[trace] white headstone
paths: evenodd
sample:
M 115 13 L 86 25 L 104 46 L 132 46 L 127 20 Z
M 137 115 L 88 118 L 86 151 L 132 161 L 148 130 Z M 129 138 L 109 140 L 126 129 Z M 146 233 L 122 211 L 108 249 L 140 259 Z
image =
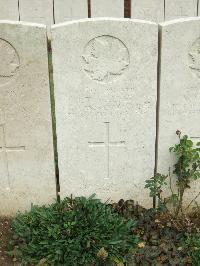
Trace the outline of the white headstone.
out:
M 200 16 L 200 1 L 198 0 L 198 16 Z
M 170 147 L 179 142 L 176 130 L 180 130 L 182 132 L 182 136 L 185 135 L 191 136 L 194 142 L 200 140 L 200 86 L 200 59 L 199 55 L 200 45 L 200 18 L 194 19 L 182 19 L 171 22 L 161 24 L 162 35 L 161 38 L 161 69 L 160 92 L 160 121 L 159 138 L 158 171 L 168 175 L 168 168 L 171 167 L 171 174 L 173 170 L 172 166 L 176 163 L 173 154 L 169 154 L 169 147 Z M 190 201 L 200 190 L 200 183 L 193 183 L 195 184 L 191 190 L 188 190 L 185 200 Z M 173 175 L 173 180 L 175 179 Z
M 62 197 L 69 195 L 90 195 L 94 193 L 103 200 L 109 199 L 118 200 L 122 198 L 133 198 L 145 206 L 151 203 L 147 192 L 144 188 L 145 180 L 153 175 L 154 161 L 156 102 L 157 58 L 157 24 L 127 19 L 89 19 L 52 27 L 52 46 L 54 74 L 58 146 L 61 193 Z
M 20 16 L 20 20 L 23 21 L 33 22 L 37 23 L 41 23 L 49 25 L 53 24 L 53 1 L 51 0 L 19 0 Z
M 1 63 L 0 68 L 0 165 L 0 215 L 13 215 L 19 210 L 30 209 L 31 203 L 40 204 L 48 203 L 54 199 L 56 195 L 55 182 L 54 159 L 52 137 L 51 111 L 48 74 L 48 64 L 46 34 L 46 28 L 40 25 L 34 25 L 20 22 L 16 23 L 10 23 L 5 21 L 0 23 L 0 59 Z
M 123 18 L 124 16 L 124 0 L 91 0 L 91 17 L 119 17 Z
M 145 20 L 153 21 L 156 22 L 160 22 L 164 21 L 164 0 L 132 0 L 131 11 L 131 17 L 134 18 Z
M 197 6 L 198 0 L 165 0 L 165 20 L 170 20 L 178 18 L 189 17 L 193 17 L 197 16 Z
M 55 22 L 58 23 L 67 21 L 71 20 L 75 20 L 88 17 L 88 5 L 87 0 L 54 0 L 54 6 Z
M 0 0 L 0 20 L 13 20 L 18 21 L 19 19 L 18 4 L 18 0 Z

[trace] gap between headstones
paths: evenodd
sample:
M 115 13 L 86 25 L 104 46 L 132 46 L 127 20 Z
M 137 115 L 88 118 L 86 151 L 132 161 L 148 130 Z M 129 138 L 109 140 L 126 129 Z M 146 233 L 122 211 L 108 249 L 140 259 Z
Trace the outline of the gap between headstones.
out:
M 18 12 L 19 22 L 20 20 L 20 0 L 18 0 Z
M 91 0 L 87 0 L 88 6 L 88 18 L 91 18 Z
M 164 20 L 165 22 L 166 14 L 166 0 L 164 0 Z
M 159 136 L 159 127 L 160 115 L 159 117 L 160 111 L 160 84 L 161 66 L 161 51 L 162 37 L 162 33 L 161 28 L 158 24 L 158 54 L 157 71 L 157 96 L 156 113 L 156 130 L 155 147 L 155 162 L 154 175 L 156 175 L 158 170 L 158 154 Z M 156 198 L 153 198 L 153 206 L 155 209 L 156 205 Z
M 56 181 L 55 179 L 56 185 L 56 190 L 57 200 L 60 201 L 60 184 L 59 177 L 58 158 L 57 143 L 56 124 L 55 105 L 54 85 L 53 74 L 52 52 L 51 43 L 51 39 L 47 37 L 47 43 L 48 61 L 49 77 L 50 95 L 51 108 L 52 126 L 53 137 L 54 153 L 54 157 L 55 171 L 55 175 Z M 48 32 L 47 33 L 48 35 Z
M 131 18 L 131 0 L 124 0 L 124 18 Z
M 53 4 L 53 22 L 55 25 L 55 4 L 54 0 L 51 1 L 53 1 L 52 6 Z

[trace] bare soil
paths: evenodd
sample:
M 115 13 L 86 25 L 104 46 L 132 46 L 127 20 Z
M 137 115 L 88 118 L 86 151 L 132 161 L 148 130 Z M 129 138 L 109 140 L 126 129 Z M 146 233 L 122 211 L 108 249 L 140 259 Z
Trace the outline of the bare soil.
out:
M 4 217 L 0 217 L 0 266 L 9 266 L 14 265 L 12 258 L 8 257 L 6 254 L 6 252 L 8 248 L 8 244 L 10 237 L 11 223 L 11 219 Z

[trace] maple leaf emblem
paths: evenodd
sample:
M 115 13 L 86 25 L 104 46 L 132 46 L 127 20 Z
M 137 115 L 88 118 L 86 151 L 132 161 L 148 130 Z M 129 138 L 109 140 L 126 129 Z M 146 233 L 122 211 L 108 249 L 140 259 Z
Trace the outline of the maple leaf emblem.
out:
M 14 75 L 16 71 L 19 66 L 18 57 L 14 48 L 7 42 L 1 39 L 0 40 L 0 76 L 3 77 L 10 77 Z
M 198 39 L 193 45 L 191 51 L 190 50 L 189 55 L 191 60 L 191 64 L 188 66 L 192 69 L 200 71 L 200 39 Z
M 84 69 L 87 74 L 94 80 L 102 82 L 110 82 L 114 80 L 118 76 L 120 76 L 130 63 L 128 51 L 124 44 L 118 39 L 111 36 L 100 36 L 90 41 L 83 56 L 82 57 L 84 61 Z

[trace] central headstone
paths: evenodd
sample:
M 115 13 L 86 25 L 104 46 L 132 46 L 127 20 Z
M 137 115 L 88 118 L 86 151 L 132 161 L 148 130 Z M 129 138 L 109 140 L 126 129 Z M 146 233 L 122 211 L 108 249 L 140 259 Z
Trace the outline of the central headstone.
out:
M 144 181 L 153 175 L 154 165 L 154 159 L 156 108 L 157 55 L 158 32 L 157 25 L 153 23 L 122 19 L 93 19 L 67 23 L 52 27 L 52 39 L 56 108 L 58 150 L 61 193 L 62 197 L 69 195 L 90 195 L 94 193 L 103 200 L 111 199 L 116 200 L 123 198 L 132 198 L 147 206 L 149 201 L 148 193 L 144 188 Z

